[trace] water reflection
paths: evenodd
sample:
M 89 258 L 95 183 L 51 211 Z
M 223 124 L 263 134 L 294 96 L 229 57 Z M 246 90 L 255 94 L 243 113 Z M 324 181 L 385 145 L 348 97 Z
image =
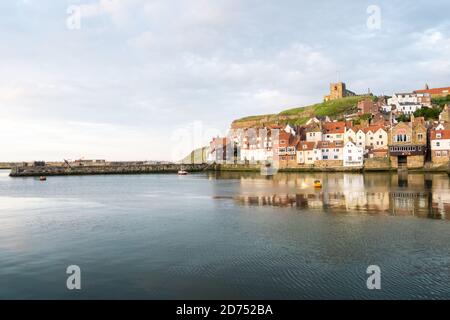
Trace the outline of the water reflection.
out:
M 315 209 L 330 212 L 364 213 L 414 216 L 438 219 L 448 219 L 450 211 L 450 185 L 447 174 L 399 173 L 368 173 L 364 174 L 344 173 L 281 173 L 271 177 L 267 177 L 252 173 L 245 173 L 224 172 L 213 174 L 209 177 L 216 179 L 240 179 L 239 187 L 232 196 L 237 203 L 248 206 L 269 206 L 292 207 L 300 209 Z M 314 188 L 314 183 L 317 179 L 321 180 L 323 185 L 321 189 Z

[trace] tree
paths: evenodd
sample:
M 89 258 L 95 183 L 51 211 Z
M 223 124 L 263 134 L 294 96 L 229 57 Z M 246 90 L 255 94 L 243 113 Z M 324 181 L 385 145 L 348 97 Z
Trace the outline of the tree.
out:
M 410 120 L 410 116 L 405 114 L 402 114 L 400 115 L 395 119 L 399 122 L 409 122 Z
M 435 108 L 422 108 L 415 111 L 414 114 L 415 117 L 423 117 L 426 119 L 424 120 L 435 119 L 439 119 L 439 115 L 442 111 L 443 110 L 439 107 Z

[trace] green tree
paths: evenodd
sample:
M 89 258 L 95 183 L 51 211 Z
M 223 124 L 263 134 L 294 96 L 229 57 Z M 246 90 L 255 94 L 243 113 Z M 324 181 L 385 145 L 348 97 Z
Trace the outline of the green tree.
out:
M 442 111 L 442 108 L 438 107 L 434 108 L 422 108 L 415 111 L 414 114 L 415 117 L 423 117 L 426 119 L 424 120 L 435 119 L 439 119 L 439 115 Z
M 410 116 L 409 116 L 405 114 L 402 114 L 400 115 L 395 119 L 399 122 L 409 122 L 410 120 Z

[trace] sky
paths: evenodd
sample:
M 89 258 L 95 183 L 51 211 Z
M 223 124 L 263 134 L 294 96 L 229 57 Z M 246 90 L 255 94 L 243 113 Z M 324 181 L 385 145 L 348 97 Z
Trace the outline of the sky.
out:
M 138 160 L 179 160 L 193 148 L 207 144 L 212 136 L 225 134 L 232 120 L 248 115 L 276 113 L 285 109 L 320 102 L 329 89 L 329 82 L 344 81 L 349 89 L 358 93 L 390 94 L 394 92 L 421 89 L 427 83 L 432 87 L 450 86 L 450 3 L 446 0 L 422 1 L 375 0 L 317 1 L 284 0 L 280 1 L 243 0 L 17 0 L 0 2 L 0 161 L 17 161 L 77 159 Z

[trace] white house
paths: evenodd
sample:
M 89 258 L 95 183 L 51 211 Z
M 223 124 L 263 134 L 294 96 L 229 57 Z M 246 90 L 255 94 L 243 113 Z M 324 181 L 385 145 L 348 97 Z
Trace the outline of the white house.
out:
M 289 133 L 295 136 L 296 135 L 296 131 L 295 131 L 294 127 L 290 126 L 292 125 L 287 124 L 284 129 L 285 132 L 288 133 Z
M 363 165 L 363 154 L 364 150 L 363 148 L 358 146 L 354 143 L 350 141 L 345 144 L 345 145 L 343 149 L 343 163 L 344 167 L 362 167 Z
M 262 128 L 258 130 L 252 128 L 248 128 L 243 135 L 242 139 L 240 142 L 240 161 L 249 161 L 254 162 L 261 161 L 265 161 L 273 159 L 272 137 L 271 132 L 265 128 Z
M 334 142 L 326 141 L 321 141 L 317 143 L 316 149 L 319 150 L 315 153 L 316 157 L 316 160 L 342 160 L 343 150 L 344 144 L 342 140 L 340 141 L 332 141 Z
M 366 145 L 366 134 L 364 130 L 363 130 L 359 127 L 354 127 L 347 129 L 344 135 L 344 143 L 348 143 L 346 142 L 351 141 L 353 142 L 358 146 L 362 147 L 364 149 Z
M 347 128 L 346 132 L 344 134 L 344 143 L 348 142 L 349 141 L 356 141 L 356 133 L 357 129 L 353 127 L 349 127 L 351 128 Z
M 392 110 L 392 106 L 390 105 L 383 105 L 381 106 L 382 112 L 387 113 L 391 112 Z
M 299 164 L 312 165 L 316 159 L 316 155 L 314 152 L 315 147 L 316 143 L 314 142 L 301 141 L 299 144 L 297 151 L 297 163 Z
M 448 163 L 450 158 L 450 129 L 444 129 L 438 128 L 442 130 L 435 129 L 430 131 L 430 136 L 431 154 L 432 162 L 436 164 Z
M 419 109 L 423 107 L 431 107 L 431 98 L 429 94 L 423 93 L 418 94 L 416 93 L 395 93 L 392 97 L 388 99 L 387 104 L 390 106 L 395 106 L 398 112 L 405 114 L 409 114 L 413 113 Z M 385 108 L 382 110 L 386 112 Z
M 370 146 L 374 149 L 383 149 L 387 148 L 388 144 L 388 132 L 381 126 L 377 125 L 373 125 L 366 128 L 366 139 L 365 146 L 368 147 Z
M 311 142 L 317 142 L 322 140 L 322 127 L 320 122 L 316 121 L 312 121 L 310 120 L 306 126 L 305 129 L 306 141 Z M 312 118 L 315 119 L 317 118 Z
M 346 127 L 346 123 L 341 121 L 341 122 L 335 121 L 337 122 L 327 122 L 322 124 L 323 133 L 322 140 L 329 141 L 329 142 L 338 141 L 343 141 L 345 137 Z

